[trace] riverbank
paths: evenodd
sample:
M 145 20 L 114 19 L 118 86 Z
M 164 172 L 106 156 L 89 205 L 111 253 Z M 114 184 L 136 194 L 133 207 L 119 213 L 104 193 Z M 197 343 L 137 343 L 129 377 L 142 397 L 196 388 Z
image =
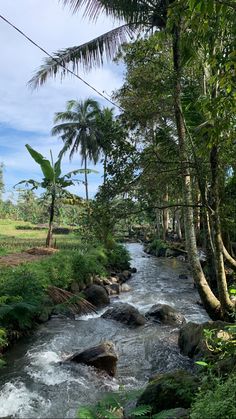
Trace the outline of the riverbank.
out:
M 0 400 L 0 416 L 15 415 L 20 418 L 43 418 L 47 417 L 66 418 L 75 417 L 77 411 L 80 406 L 96 403 L 105 393 L 118 390 L 121 384 L 127 390 L 141 389 L 145 386 L 151 375 L 181 369 L 192 371 L 193 361 L 179 353 L 178 340 L 179 327 L 148 322 L 143 326 L 133 328 L 119 322 L 100 317 L 107 308 L 98 310 L 98 313 L 82 317 L 78 317 L 74 320 L 56 316 L 46 323 L 42 325 L 30 336 L 18 342 L 6 355 L 7 366 L 1 371 L 0 378 L 1 393 Z M 137 271 L 128 282 L 133 292 L 124 293 L 111 298 L 111 307 L 115 306 L 117 301 L 131 304 L 144 314 L 156 303 L 169 304 L 182 313 L 187 321 L 202 322 L 207 321 L 208 317 L 202 307 L 196 304 L 198 297 L 190 276 L 184 281 L 179 279 L 180 274 L 186 274 L 186 264 L 176 259 L 150 257 L 144 253 L 141 244 L 128 244 L 128 248 L 132 257 L 131 265 L 136 267 Z M 110 340 L 114 343 L 118 356 L 117 373 L 115 378 L 108 377 L 102 373 L 96 373 L 92 367 L 81 365 L 65 366 L 59 365 L 60 361 L 75 352 L 95 345 L 106 340 Z
M 109 277 L 118 273 L 124 282 L 126 276 L 121 272 L 129 268 L 129 255 L 125 248 L 119 244 L 113 243 L 110 249 L 106 249 L 99 243 L 82 243 L 78 242 L 75 248 L 52 252 L 51 256 L 37 258 L 37 260 L 30 263 L 24 263 L 17 266 L 7 266 L 1 268 L 0 289 L 0 354 L 7 350 L 11 344 L 23 336 L 29 334 L 39 324 L 48 320 L 52 314 L 63 314 L 72 316 L 87 312 L 89 308 L 88 303 L 85 307 L 82 299 L 81 292 L 92 283 L 100 281 L 100 285 L 107 279 L 107 292 L 103 290 L 107 296 L 109 289 Z M 20 260 L 20 253 L 16 257 Z

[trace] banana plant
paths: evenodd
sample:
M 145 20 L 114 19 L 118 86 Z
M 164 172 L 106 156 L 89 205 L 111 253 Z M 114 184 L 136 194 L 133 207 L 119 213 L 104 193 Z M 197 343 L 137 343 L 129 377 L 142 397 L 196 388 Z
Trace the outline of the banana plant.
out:
M 53 224 L 55 212 L 55 206 L 57 199 L 64 197 L 73 197 L 73 195 L 64 188 L 66 188 L 73 185 L 80 181 L 72 178 L 74 176 L 80 173 L 84 173 L 84 169 L 80 169 L 72 171 L 61 176 L 61 162 L 62 156 L 61 154 L 57 160 L 54 165 L 52 154 L 50 150 L 51 158 L 51 162 L 38 152 L 31 147 L 30 145 L 26 144 L 26 148 L 36 163 L 40 165 L 43 176 L 41 183 L 33 179 L 23 180 L 16 185 L 22 184 L 31 185 L 33 190 L 39 188 L 44 188 L 50 197 L 49 218 L 49 224 L 47 236 L 46 241 L 46 247 L 52 247 L 52 240 Z

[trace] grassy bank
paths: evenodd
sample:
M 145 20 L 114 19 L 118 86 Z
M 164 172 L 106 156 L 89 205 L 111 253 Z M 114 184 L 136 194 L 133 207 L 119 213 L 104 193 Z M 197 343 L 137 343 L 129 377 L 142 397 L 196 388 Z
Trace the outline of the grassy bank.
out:
M 25 250 L 33 247 L 44 246 L 46 238 L 47 232 L 47 227 L 40 226 L 36 226 L 30 223 L 22 221 L 17 221 L 7 220 L 3 219 L 5 220 L 0 220 L 0 256 L 7 255 L 7 254 L 21 252 Z M 69 234 L 54 234 L 54 239 L 56 242 L 56 247 L 60 249 L 76 249 L 80 240 L 80 235 L 70 227 L 65 226 L 65 228 L 68 228 Z
M 105 277 L 109 274 L 110 270 L 121 270 L 126 269 L 129 265 L 129 255 L 125 248 L 113 242 L 111 248 L 106 249 L 94 239 L 89 241 L 79 239 L 78 235 L 72 234 L 59 237 L 62 245 L 56 253 L 52 255 L 35 262 L 29 263 L 24 263 L 18 266 L 1 268 L 0 285 L 0 353 L 4 351 L 10 343 L 24 334 L 26 334 L 36 325 L 40 322 L 47 320 L 50 315 L 55 308 L 55 304 L 48 292 L 49 287 L 54 286 L 70 292 L 72 284 L 78 285 L 77 289 L 81 290 L 89 284 L 95 276 Z M 22 243 L 27 244 L 27 248 L 35 246 L 35 236 L 41 236 L 43 232 L 33 231 L 29 239 L 22 236 L 26 233 L 19 232 L 15 247 L 11 248 L 10 245 L 7 250 L 19 251 L 18 240 L 22 240 Z M 69 301 L 67 306 L 61 305 L 56 307 L 56 311 L 68 311 Z M 8 227 L 8 232 L 12 232 L 14 227 Z M 5 229 L 5 237 L 8 236 Z

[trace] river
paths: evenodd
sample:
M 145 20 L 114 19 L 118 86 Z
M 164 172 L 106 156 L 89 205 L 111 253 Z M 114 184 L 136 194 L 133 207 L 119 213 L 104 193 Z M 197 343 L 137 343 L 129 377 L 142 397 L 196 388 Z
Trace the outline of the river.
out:
M 105 309 L 97 315 L 91 315 L 74 320 L 56 317 L 41 326 L 28 337 L 21 340 L 6 355 L 7 366 L 0 370 L 0 417 L 10 416 L 18 418 L 75 418 L 79 406 L 94 403 L 107 392 L 118 390 L 121 384 L 128 390 L 143 387 L 147 382 L 149 377 L 154 373 L 174 370 L 179 368 L 192 369 L 192 361 L 179 354 L 177 342 L 178 334 L 178 328 L 150 323 L 137 328 L 130 328 L 117 322 L 100 318 Z M 177 259 L 159 258 L 146 255 L 141 244 L 132 243 L 127 245 L 132 257 L 132 265 L 138 269 L 129 281 L 132 291 L 128 293 L 122 293 L 119 297 L 119 301 L 130 303 L 144 313 L 153 305 L 157 303 L 165 303 L 173 306 L 185 315 L 187 321 L 202 322 L 208 320 L 206 312 L 196 302 L 199 298 L 193 286 L 193 281 L 188 271 L 187 264 Z M 93 368 L 83 365 L 61 365 L 59 362 L 72 353 L 95 345 L 105 340 L 111 340 L 115 345 L 119 358 L 116 378 L 111 378 L 99 373 L 95 372 Z M 188 279 L 179 279 L 180 274 L 188 274 Z M 117 299 L 113 299 L 112 304 L 116 304 Z

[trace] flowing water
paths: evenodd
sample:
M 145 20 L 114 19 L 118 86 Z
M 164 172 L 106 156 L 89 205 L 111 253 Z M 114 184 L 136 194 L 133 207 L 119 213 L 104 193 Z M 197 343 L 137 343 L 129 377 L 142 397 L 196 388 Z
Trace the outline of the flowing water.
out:
M 79 406 L 93 403 L 100 398 L 104 393 L 117 390 L 121 384 L 128 390 L 144 386 L 150 376 L 157 372 L 171 371 L 179 368 L 192 369 L 192 364 L 189 359 L 180 355 L 177 344 L 178 328 L 151 323 L 137 328 L 130 328 L 117 322 L 100 318 L 103 311 L 96 315 L 81 317 L 75 320 L 55 317 L 40 327 L 31 337 L 20 341 L 10 350 L 7 356 L 8 366 L 0 371 L 0 417 L 10 416 L 18 418 L 74 418 Z M 143 313 L 147 312 L 150 307 L 157 303 L 165 303 L 173 306 L 186 316 L 187 321 L 203 322 L 208 319 L 204 310 L 196 303 L 198 296 L 193 286 L 193 281 L 189 273 L 186 263 L 175 259 L 150 257 L 145 254 L 141 245 L 136 243 L 127 245 L 132 257 L 132 265 L 136 267 L 138 271 L 129 282 L 132 292 L 120 294 L 119 299 L 113 299 L 112 305 L 118 301 L 127 302 L 135 306 Z M 95 345 L 105 340 L 111 340 L 115 345 L 119 358 L 116 378 L 111 378 L 97 372 L 91 367 L 83 365 L 61 365 L 60 361 L 72 353 Z M 180 274 L 188 274 L 188 279 L 179 279 Z

